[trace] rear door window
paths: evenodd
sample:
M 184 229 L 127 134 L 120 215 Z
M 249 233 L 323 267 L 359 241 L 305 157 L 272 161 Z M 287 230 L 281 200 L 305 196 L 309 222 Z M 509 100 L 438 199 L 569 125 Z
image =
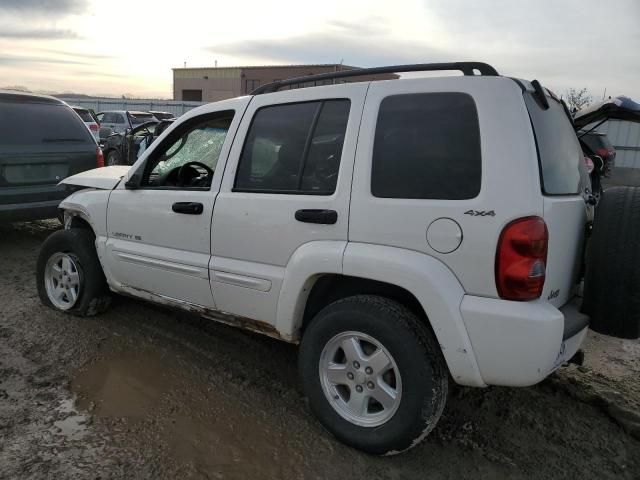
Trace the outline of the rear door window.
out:
M 0 104 L 0 145 L 37 145 L 72 143 L 95 143 L 92 136 L 82 121 L 74 111 L 66 105 L 33 103 L 6 102 Z
M 472 97 L 462 92 L 440 93 L 405 94 L 387 97 L 381 102 L 376 127 L 372 163 L 371 191 L 375 197 L 413 199 L 443 199 L 455 200 L 475 198 L 481 190 L 481 158 L 479 125 L 476 107 Z
M 581 178 L 580 166 L 583 156 L 575 131 L 561 103 L 548 96 L 549 109 L 544 110 L 535 98 L 531 92 L 525 92 L 524 97 L 534 131 L 539 158 L 541 179 L 543 193 L 547 195 L 559 195 L 578 194 L 580 190 Z
M 286 104 L 264 107 L 257 111 L 253 119 L 242 151 L 235 183 L 235 191 L 250 191 L 258 193 L 282 193 L 330 195 L 335 191 L 343 145 L 350 108 L 350 100 L 326 100 L 322 101 Z

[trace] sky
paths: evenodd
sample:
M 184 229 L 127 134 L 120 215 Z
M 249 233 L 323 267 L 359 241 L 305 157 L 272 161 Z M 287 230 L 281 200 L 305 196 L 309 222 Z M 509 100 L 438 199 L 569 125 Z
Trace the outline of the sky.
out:
M 571 88 L 587 88 L 594 97 L 625 94 L 640 101 L 640 0 L 542 0 L 534 1 L 506 0 L 365 0 L 324 0 L 317 2 L 278 0 L 209 1 L 201 0 L 0 0 L 0 87 L 20 85 L 32 90 L 106 95 L 170 98 L 172 93 L 172 67 L 212 66 L 216 60 L 219 66 L 315 63 L 341 63 L 362 67 L 409 63 L 474 60 L 492 64 L 501 74 L 537 80 L 560 94 Z

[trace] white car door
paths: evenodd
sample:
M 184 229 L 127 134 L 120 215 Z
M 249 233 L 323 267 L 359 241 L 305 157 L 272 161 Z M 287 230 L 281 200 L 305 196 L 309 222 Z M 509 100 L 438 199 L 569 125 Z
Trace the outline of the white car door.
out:
M 107 279 L 119 289 L 135 295 L 155 294 L 182 302 L 213 308 L 214 304 L 209 283 L 210 235 L 212 211 L 233 137 L 249 99 L 237 101 L 220 102 L 185 118 L 165 132 L 143 157 L 132 167 L 133 175 L 128 178 L 139 185 L 135 188 L 126 188 L 123 181 L 110 195 L 107 216 L 108 239 L 106 246 L 107 261 L 103 262 Z
M 278 298 L 288 263 L 301 246 L 312 248 L 322 242 L 333 241 L 340 257 L 346 243 L 351 179 L 359 125 L 368 83 L 347 85 L 306 88 L 255 96 L 245 114 L 232 148 L 213 216 L 211 275 L 212 289 L 217 308 L 236 315 L 275 325 Z

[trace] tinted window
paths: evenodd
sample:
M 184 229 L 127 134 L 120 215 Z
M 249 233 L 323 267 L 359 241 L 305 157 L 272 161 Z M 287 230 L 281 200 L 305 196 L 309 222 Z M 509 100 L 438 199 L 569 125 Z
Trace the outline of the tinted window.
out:
M 94 143 L 92 136 L 82 121 L 72 109 L 64 105 L 56 105 L 48 104 L 7 102 L 0 104 L 0 145 L 25 145 L 55 143 Z
M 376 128 L 372 164 L 372 194 L 377 197 L 390 198 L 435 199 L 469 199 L 478 195 L 481 184 L 481 163 L 480 140 L 477 112 L 473 100 L 469 95 L 460 93 L 429 93 L 391 96 L 381 102 Z
M 117 123 L 125 123 L 125 120 L 123 115 L 122 114 L 114 113 L 113 116 L 113 120 L 111 120 L 112 122 Z
M 81 109 L 74 109 L 75 111 L 81 119 L 85 122 L 94 122 L 94 120 L 89 111 Z
M 227 133 L 233 119 L 234 111 L 226 111 L 193 119 L 171 133 L 152 155 L 147 168 L 148 176 L 143 183 L 149 186 L 166 186 L 182 188 L 209 188 Z M 188 163 L 192 164 L 182 169 Z
M 550 195 L 578 193 L 581 179 L 580 170 L 583 155 L 575 132 L 561 104 L 548 96 L 549 108 L 544 111 L 530 92 L 526 92 L 524 96 L 534 130 L 539 158 L 543 193 Z
M 321 102 L 312 102 L 280 105 L 262 108 L 255 114 L 245 142 L 239 165 L 235 186 L 237 190 L 290 193 L 330 194 L 334 192 L 338 175 L 344 137 L 349 114 L 350 102 L 346 100 L 330 100 Z

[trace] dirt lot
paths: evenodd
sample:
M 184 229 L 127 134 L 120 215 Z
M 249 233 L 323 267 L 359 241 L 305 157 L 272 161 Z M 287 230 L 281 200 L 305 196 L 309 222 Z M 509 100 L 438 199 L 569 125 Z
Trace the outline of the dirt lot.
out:
M 87 320 L 61 315 L 41 306 L 35 290 L 34 271 L 38 245 L 57 226 L 53 221 L 0 226 L 0 478 L 222 478 L 231 479 L 288 478 L 365 478 L 370 479 L 443 478 L 640 478 L 640 342 L 616 340 L 592 334 L 587 342 L 585 367 L 566 366 L 536 388 L 455 389 L 439 425 L 426 441 L 406 455 L 390 458 L 371 457 L 345 447 L 329 436 L 311 416 L 300 392 L 296 374 L 296 349 L 283 343 L 126 298 L 117 298 L 108 314 Z

